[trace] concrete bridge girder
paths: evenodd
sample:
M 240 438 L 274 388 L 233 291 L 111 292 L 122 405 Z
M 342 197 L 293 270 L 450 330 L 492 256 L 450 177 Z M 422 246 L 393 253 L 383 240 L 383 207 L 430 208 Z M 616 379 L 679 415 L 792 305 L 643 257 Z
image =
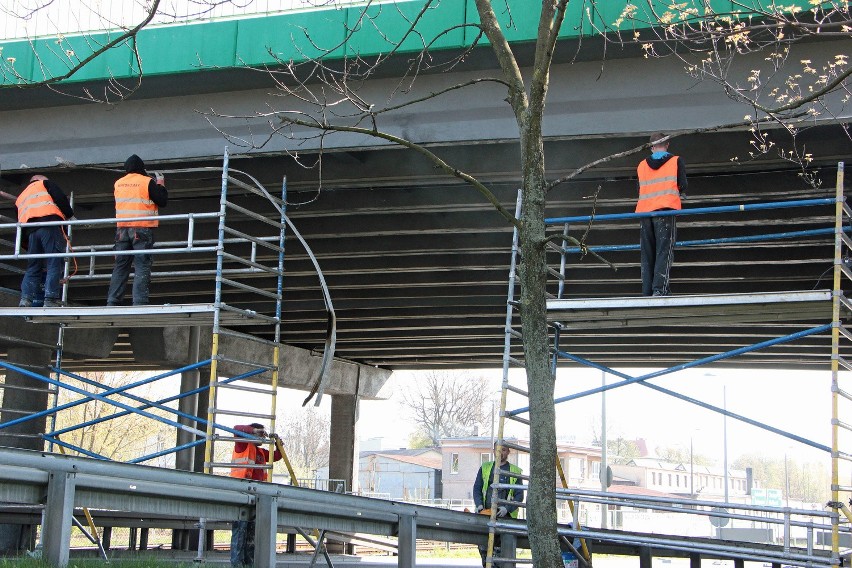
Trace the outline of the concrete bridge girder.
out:
M 24 347 L 45 348 L 53 351 L 56 347 L 58 336 L 58 329 L 57 325 L 27 323 L 21 318 L 0 318 L 0 350 L 5 350 L 11 347 Z M 112 350 L 118 336 L 119 330 L 114 328 L 93 329 L 66 329 L 63 342 L 63 351 L 65 355 L 76 357 L 104 358 L 108 356 Z M 19 292 L 8 290 L 0 290 L 0 307 L 13 307 L 18 305 L 20 297 Z
M 150 161 L 194 160 L 220 156 L 226 144 L 220 133 L 210 125 L 201 113 L 214 107 L 220 114 L 250 115 L 277 102 L 268 89 L 240 90 L 235 71 L 232 87 L 223 76 L 221 92 L 194 94 L 192 75 L 187 76 L 181 96 L 129 99 L 118 105 L 79 104 L 70 113 L 67 98 L 48 108 L 25 108 L 26 101 L 0 103 L 0 120 L 8 131 L 0 145 L 4 170 L 47 168 L 66 161 L 79 165 L 120 164 L 133 152 Z M 546 136 L 556 138 L 621 136 L 658 130 L 676 131 L 742 121 L 748 110 L 728 98 L 720 87 L 710 81 L 697 82 L 686 75 L 677 59 L 654 59 L 637 66 L 633 58 L 554 65 L 544 124 Z M 385 118 L 382 127 L 389 132 L 425 144 L 466 144 L 517 139 L 517 124 L 504 100 L 505 90 L 499 84 L 480 85 L 474 98 L 467 89 L 427 101 Z M 419 76 L 418 92 L 434 92 L 475 77 L 491 76 L 490 71 L 473 71 Z M 847 50 L 839 40 L 797 45 L 797 56 L 821 62 Z M 366 136 L 323 137 L 323 147 L 329 151 L 383 147 L 389 144 Z M 235 136 L 266 133 L 268 126 L 264 117 L 235 121 L 213 118 L 213 122 Z M 278 136 L 263 146 L 262 153 L 278 153 L 289 148 L 303 153 L 318 149 L 319 141 L 298 141 L 298 130 L 295 140 Z M 365 100 L 382 100 L 398 86 L 396 78 L 370 80 L 360 93 Z M 760 53 L 752 61 L 746 57 L 737 63 L 746 74 L 752 63 L 759 66 Z
M 130 330 L 130 340 L 136 360 L 170 367 L 178 367 L 194 363 L 186 357 L 190 350 L 190 328 L 173 326 L 162 328 L 136 328 Z M 325 393 L 331 395 L 355 395 L 366 400 L 387 399 L 390 395 L 388 382 L 391 370 L 336 359 L 330 368 Z M 280 348 L 279 387 L 309 391 L 319 375 L 323 353 L 282 344 Z M 219 336 L 219 352 L 242 361 L 267 364 L 272 363 L 272 345 L 229 336 Z M 199 351 L 203 360 L 212 352 L 212 327 L 199 329 Z M 220 360 L 218 367 L 220 376 L 232 376 L 249 371 L 249 366 Z M 259 382 L 268 382 L 268 377 L 263 375 Z

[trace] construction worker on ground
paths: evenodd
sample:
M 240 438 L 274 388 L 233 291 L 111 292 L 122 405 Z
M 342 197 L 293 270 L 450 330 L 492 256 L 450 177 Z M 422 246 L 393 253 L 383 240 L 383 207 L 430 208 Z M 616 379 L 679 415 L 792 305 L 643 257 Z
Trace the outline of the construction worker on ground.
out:
M 232 458 L 232 462 L 238 466 L 231 469 L 230 477 L 260 481 L 271 481 L 271 471 L 261 467 L 247 467 L 251 466 L 263 466 L 269 463 L 269 451 L 260 445 L 267 439 L 278 440 L 278 435 L 274 433 L 268 434 L 262 424 L 253 423 L 248 425 L 235 425 L 234 429 L 244 433 L 253 435 L 259 439 L 245 442 L 235 442 Z M 253 566 L 255 547 L 255 519 L 252 511 L 249 519 L 234 521 L 232 525 L 231 552 L 231 564 L 233 568 L 244 566 Z M 273 458 L 273 462 L 281 459 L 282 455 L 276 448 Z
M 482 514 L 489 514 L 493 505 L 497 507 L 496 518 L 518 518 L 518 503 L 522 503 L 524 499 L 524 493 L 522 489 L 499 489 L 497 497 L 498 503 L 492 504 L 493 491 L 491 487 L 493 482 L 494 460 L 482 464 L 475 479 L 472 491 L 476 512 Z M 509 463 L 510 450 L 506 445 L 500 448 L 499 484 L 517 484 L 521 482 L 518 476 L 523 471 L 517 465 Z M 479 550 L 484 567 L 486 563 L 487 551 L 485 547 L 480 546 Z M 499 556 L 499 536 L 495 536 L 493 556 Z M 498 443 L 494 443 L 494 453 L 497 453 Z
M 685 167 L 681 158 L 668 152 L 669 141 L 659 141 L 667 136 L 660 132 L 652 135 L 650 139 L 652 154 L 637 166 L 639 197 L 635 211 L 639 213 L 681 209 L 681 198 L 687 190 L 687 180 Z M 642 292 L 643 296 L 666 296 L 670 295 L 669 276 L 673 258 L 673 252 L 676 236 L 676 227 L 675 216 L 640 218 L 640 237 Z
M 21 298 L 18 307 L 31 307 L 35 299 L 40 296 L 40 287 L 44 285 L 44 307 L 61 307 L 61 282 L 64 261 L 61 255 L 65 251 L 66 241 L 63 226 L 22 227 L 22 241 L 29 254 L 57 254 L 50 258 L 30 258 L 21 285 Z M 32 223 L 67 220 L 72 218 L 74 214 L 68 198 L 60 187 L 43 175 L 33 175 L 15 202 L 18 223 Z
M 126 174 L 114 183 L 115 210 L 117 221 L 114 251 L 153 250 L 154 242 L 153 229 L 158 226 L 158 220 L 137 218 L 157 216 L 160 207 L 165 207 L 168 200 L 168 193 L 164 185 L 164 178 L 158 174 L 155 180 L 147 175 L 144 163 L 140 157 L 134 154 L 125 161 Z M 134 278 L 132 292 L 133 305 L 147 305 L 149 301 L 149 288 L 153 256 L 149 254 L 117 255 L 110 283 L 107 302 L 107 306 L 120 306 L 124 299 L 126 286 L 132 265 L 134 270 Z

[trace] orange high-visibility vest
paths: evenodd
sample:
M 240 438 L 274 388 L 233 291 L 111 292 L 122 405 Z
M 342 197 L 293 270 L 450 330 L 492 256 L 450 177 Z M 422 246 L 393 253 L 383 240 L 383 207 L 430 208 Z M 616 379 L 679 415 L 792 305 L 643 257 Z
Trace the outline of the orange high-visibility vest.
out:
M 678 210 L 682 209 L 677 180 L 677 170 L 678 156 L 673 156 L 657 170 L 652 169 L 644 159 L 637 168 L 639 183 L 639 197 L 635 212 L 648 212 L 663 209 L 674 209 Z
M 116 213 L 116 218 L 123 219 L 129 219 L 116 222 L 118 227 L 158 227 L 158 220 L 149 220 L 133 221 L 132 218 L 153 216 L 158 214 L 158 207 L 149 197 L 148 188 L 151 178 L 137 173 L 130 173 L 115 182 L 114 190 Z
M 239 452 L 234 451 L 232 457 L 232 463 L 240 465 L 256 465 L 257 451 L 257 446 L 250 443 L 246 443 L 245 451 Z M 230 475 L 232 477 L 246 479 L 253 479 L 254 473 L 254 468 L 238 468 L 232 468 Z
M 49 193 L 45 185 L 43 180 L 36 180 L 28 185 L 17 198 L 15 203 L 18 210 L 18 222 L 25 223 L 34 218 L 44 217 L 50 215 L 56 215 L 64 220 L 65 216 L 54 202 Z

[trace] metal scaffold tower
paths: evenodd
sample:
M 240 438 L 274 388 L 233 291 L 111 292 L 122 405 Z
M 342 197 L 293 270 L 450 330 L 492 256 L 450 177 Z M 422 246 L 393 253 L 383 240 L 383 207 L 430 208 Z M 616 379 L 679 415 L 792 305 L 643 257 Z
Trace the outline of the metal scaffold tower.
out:
M 45 441 L 100 460 L 107 457 L 63 440 L 62 435 L 134 413 L 176 429 L 177 445 L 133 458 L 130 463 L 143 463 L 168 454 L 182 454 L 204 445 L 203 470 L 208 473 L 229 473 L 232 463 L 216 458 L 216 444 L 256 438 L 220 423 L 224 415 L 266 422 L 274 432 L 281 357 L 280 332 L 284 278 L 285 240 L 287 228 L 304 247 L 319 277 L 331 325 L 315 390 L 321 397 L 334 349 L 334 321 L 330 298 L 317 262 L 307 244 L 286 215 L 286 177 L 279 196 L 272 196 L 254 177 L 229 167 L 229 155 L 225 152 L 222 168 L 193 168 L 165 171 L 169 174 L 203 174 L 222 172 L 218 211 L 155 216 L 159 223 L 186 226 L 186 240 L 164 242 L 145 252 L 157 256 L 178 254 L 191 269 L 152 273 L 152 278 L 166 278 L 195 284 L 208 278 L 213 288 L 203 294 L 205 302 L 131 306 L 80 306 L 67 304 L 69 282 L 110 278 L 96 269 L 95 260 L 121 254 L 134 255 L 141 251 L 113 251 L 111 245 L 89 246 L 84 250 L 73 250 L 71 237 L 73 229 L 114 226 L 117 218 L 32 223 L 27 226 L 67 225 L 68 242 L 62 307 L 0 308 L 0 317 L 17 317 L 30 324 L 54 324 L 58 329 L 53 376 L 45 376 L 8 361 L 0 361 L 0 367 L 39 381 L 54 398 L 51 407 L 41 412 L 20 412 L 21 416 L 0 423 L 0 433 L 8 433 L 24 422 L 50 417 L 48 430 L 40 435 Z M 160 330 L 170 329 L 181 345 L 187 345 L 189 364 L 117 388 L 63 369 L 63 337 L 67 328 L 120 329 L 146 328 Z M 116 413 L 58 429 L 52 424 L 58 412 L 94 401 L 116 407 Z M 184 377 L 178 394 L 154 401 L 131 393 L 132 389 L 176 376 Z M 0 231 L 14 231 L 15 237 L 2 243 L 13 251 L 0 254 L 0 262 L 52 256 L 27 254 L 21 250 L 22 223 L 0 223 Z M 266 401 L 251 411 L 231 409 L 222 404 L 225 392 L 247 392 Z M 216 238 L 199 238 L 197 224 L 203 220 L 217 222 Z M 200 357 L 201 329 L 210 329 L 210 357 Z M 89 271 L 68 280 L 69 263 L 89 262 Z M 63 389 L 81 396 L 72 402 L 57 405 L 57 393 Z M 201 381 L 198 376 L 203 368 L 209 368 L 209 381 Z M 183 402 L 193 399 L 192 412 L 185 411 Z M 80 382 L 95 388 L 93 393 L 79 387 Z M 178 401 L 178 410 L 168 405 Z M 271 470 L 271 464 L 257 466 Z
M 703 553 L 757 561 L 805 566 L 840 566 L 843 538 L 849 539 L 852 514 L 847 505 L 852 487 L 842 481 L 852 475 L 852 426 L 848 419 L 852 397 L 851 372 L 852 332 L 845 326 L 852 314 L 852 305 L 842 289 L 852 281 L 850 223 L 852 212 L 844 198 L 844 164 L 839 162 L 834 197 L 692 208 L 678 211 L 545 218 L 547 226 L 560 231 L 562 244 L 551 246 L 557 258 L 548 270 L 556 289 L 547 295 L 547 313 L 552 341 L 552 373 L 562 361 L 596 369 L 619 380 L 601 386 L 555 398 L 555 406 L 634 383 L 826 453 L 831 461 L 831 501 L 825 511 L 735 504 L 710 501 L 691 499 L 663 499 L 568 488 L 558 459 L 557 499 L 569 503 L 572 525 L 559 527 L 563 551 L 575 556 L 581 565 L 592 566 L 586 540 L 613 538 L 607 531 L 603 515 L 601 527 L 580 527 L 580 505 L 622 506 L 628 504 L 649 509 L 727 519 L 750 519 L 783 527 L 783 548 L 774 552 L 749 543 L 643 535 L 635 540 L 637 546 L 655 546 L 684 551 L 697 558 Z M 814 212 L 814 219 L 830 218 L 833 224 L 814 229 L 678 242 L 679 248 L 751 243 L 768 243 L 792 239 L 831 239 L 834 247 L 831 289 L 763 293 L 617 298 L 566 298 L 566 261 L 571 255 L 635 249 L 635 245 L 580 248 L 568 234 L 570 226 L 644 217 L 731 214 L 755 210 L 775 210 L 793 208 Z M 831 442 L 830 446 L 654 384 L 653 379 L 687 369 L 716 363 L 815 335 L 830 341 L 830 359 L 824 366 L 831 369 Z M 800 330 L 635 377 L 571 353 L 561 346 L 573 330 L 602 329 L 615 325 L 640 329 L 655 326 L 736 325 L 755 322 L 768 324 L 793 323 Z M 507 435 L 507 423 L 514 422 L 516 430 L 530 427 L 525 379 L 516 273 L 521 262 L 518 228 L 513 235 L 506 314 L 502 389 L 496 453 L 504 446 L 526 454 L 530 447 Z M 526 535 L 526 526 L 518 521 L 496 517 L 499 490 L 529 489 L 529 476 L 519 475 L 516 485 L 501 483 L 494 467 L 491 520 L 487 554 L 487 566 L 529 563 L 515 554 L 515 539 Z M 794 548 L 790 535 L 791 527 L 803 527 L 808 534 L 805 548 Z M 519 193 L 515 217 L 520 217 L 521 199 Z M 629 543 L 633 537 L 621 534 L 617 539 Z

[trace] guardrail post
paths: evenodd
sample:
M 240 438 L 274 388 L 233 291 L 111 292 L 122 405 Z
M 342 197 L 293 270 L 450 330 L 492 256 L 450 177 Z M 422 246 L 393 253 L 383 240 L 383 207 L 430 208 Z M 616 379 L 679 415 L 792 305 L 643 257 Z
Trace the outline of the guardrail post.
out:
M 278 521 L 278 496 L 262 495 L 257 495 L 256 508 L 255 539 L 255 568 L 276 568 L 276 544 Z
M 43 554 L 50 565 L 60 568 L 64 568 L 68 564 L 69 558 L 70 537 L 72 526 L 72 519 L 74 507 L 75 481 L 75 474 L 64 472 L 51 472 L 49 476 L 44 525 L 42 529 L 43 535 Z
M 789 508 L 786 508 L 783 514 L 784 523 L 784 527 L 783 548 L 785 553 L 788 553 L 790 551 L 791 543 L 791 514 Z
M 639 556 L 640 568 L 652 568 L 652 551 L 650 547 L 646 546 L 641 546 L 639 549 Z
M 515 559 L 517 556 L 517 537 L 513 534 L 502 534 L 500 537 L 500 557 L 508 559 Z M 499 562 L 496 562 L 497 567 L 501 565 Z
M 690 563 L 690 568 L 701 568 L 701 557 L 700 553 L 690 553 L 689 557 Z
M 416 564 L 416 519 L 414 514 L 399 515 L 398 534 L 398 568 L 415 568 Z

